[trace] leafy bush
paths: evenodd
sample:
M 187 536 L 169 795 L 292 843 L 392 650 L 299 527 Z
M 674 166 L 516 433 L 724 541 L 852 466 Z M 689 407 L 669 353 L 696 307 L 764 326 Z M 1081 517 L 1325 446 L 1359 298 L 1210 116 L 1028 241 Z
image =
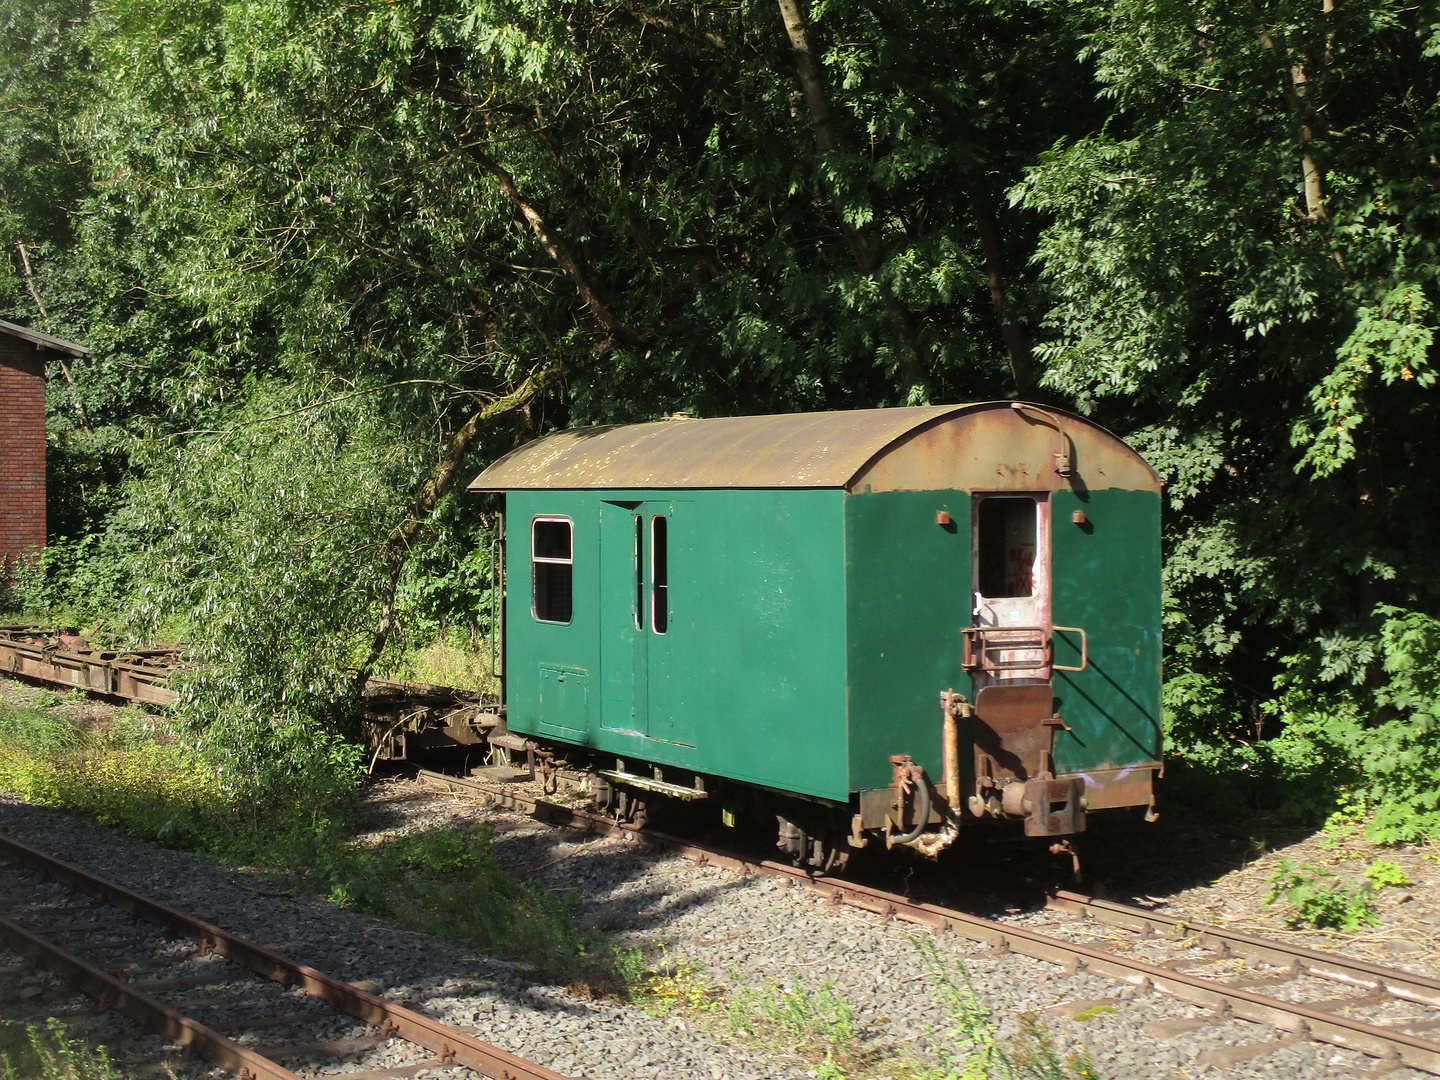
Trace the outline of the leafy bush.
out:
M 12 606 L 26 617 L 47 622 L 88 626 L 125 609 L 129 602 L 133 567 L 136 554 L 134 538 L 117 524 L 109 528 L 75 538 L 51 537 L 38 563 L 22 576 L 15 590 Z
M 1309 655 L 1295 658 L 1282 686 L 1284 693 L 1273 706 L 1286 723 L 1278 744 L 1312 754 L 1348 779 L 1350 792 L 1360 810 L 1373 814 L 1366 833 L 1372 841 L 1391 844 L 1418 841 L 1440 835 L 1440 718 L 1440 621 L 1423 613 L 1382 606 L 1375 613 L 1384 620 L 1373 638 L 1331 640 Z
M 417 449 L 393 438 L 365 397 L 317 408 L 289 390 L 256 384 L 230 430 L 154 456 L 148 481 L 132 485 L 132 504 L 149 540 L 136 575 L 143 593 L 133 619 L 143 637 L 157 636 L 166 623 L 180 627 L 195 664 L 171 680 L 181 697 L 176 716 L 217 765 L 222 782 L 240 798 L 272 799 L 301 788 L 319 798 L 342 797 L 359 782 L 363 754 L 347 737 L 354 735 L 355 672 L 377 623 L 387 573 L 376 547 L 401 514 L 399 493 L 411 486 L 421 458 Z
M 1378 922 L 1378 913 L 1373 902 L 1373 891 L 1368 881 L 1348 886 L 1339 880 L 1329 881 L 1334 875 L 1314 866 L 1295 864 L 1288 860 L 1282 860 L 1270 880 L 1271 887 L 1265 901 L 1267 905 L 1273 904 L 1283 895 L 1293 909 L 1286 921 L 1292 927 L 1309 926 L 1353 932 L 1364 926 L 1375 926 Z
M 1378 625 L 1373 633 L 1350 636 L 1336 634 L 1315 642 L 1309 650 L 1287 657 L 1273 697 L 1247 709 L 1221 677 L 1189 669 L 1167 680 L 1165 691 L 1167 742 L 1194 775 L 1193 792 L 1188 792 L 1186 768 L 1176 769 L 1169 786 L 1199 800 L 1221 800 L 1231 809 L 1238 798 L 1254 807 L 1278 808 L 1302 820 L 1319 822 L 1335 814 L 1368 819 L 1366 834 L 1373 841 L 1386 844 L 1417 842 L 1440 835 L 1440 717 L 1440 621 L 1424 613 L 1383 606 L 1376 609 Z

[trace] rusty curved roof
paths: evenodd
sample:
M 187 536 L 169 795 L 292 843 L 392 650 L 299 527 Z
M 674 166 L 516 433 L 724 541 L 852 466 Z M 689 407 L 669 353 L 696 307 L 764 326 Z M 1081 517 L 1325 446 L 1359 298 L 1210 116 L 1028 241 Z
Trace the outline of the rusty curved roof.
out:
M 542 489 L 828 488 L 845 486 L 872 458 L 898 439 L 922 426 L 977 406 L 947 405 L 833 412 L 670 420 L 633 425 L 564 430 L 521 446 L 489 466 L 468 486 L 471 492 Z
M 469 484 L 471 492 L 522 490 L 646 490 L 722 488 L 842 488 L 869 491 L 939 489 L 974 490 L 1119 487 L 1159 491 L 1163 482 L 1139 454 L 1110 432 L 1073 414 L 1025 402 L 994 402 L 835 412 L 670 420 L 633 425 L 584 428 L 559 432 L 523 445 L 492 464 Z M 1057 452 L 1068 454 L 1072 470 L 1062 475 L 1053 459 Z

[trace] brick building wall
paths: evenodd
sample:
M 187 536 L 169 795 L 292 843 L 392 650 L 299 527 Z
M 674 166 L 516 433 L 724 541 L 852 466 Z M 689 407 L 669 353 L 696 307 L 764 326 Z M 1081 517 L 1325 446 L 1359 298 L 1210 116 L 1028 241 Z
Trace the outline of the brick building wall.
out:
M 34 343 L 0 332 L 0 580 L 11 578 L 17 559 L 37 553 L 46 544 L 46 514 L 45 363 L 48 351 L 37 348 Z

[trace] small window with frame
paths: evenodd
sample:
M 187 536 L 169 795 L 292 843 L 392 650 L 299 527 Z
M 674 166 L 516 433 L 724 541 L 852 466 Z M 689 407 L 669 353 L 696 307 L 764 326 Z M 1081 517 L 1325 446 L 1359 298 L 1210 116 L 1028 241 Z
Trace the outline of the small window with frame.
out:
M 637 631 L 644 630 L 645 592 L 644 559 L 644 515 L 636 515 L 634 519 L 635 527 L 635 540 L 634 555 L 635 575 L 634 626 Z
M 660 635 L 668 633 L 669 600 L 668 581 L 668 518 L 658 515 L 652 518 L 651 553 L 651 585 L 652 601 L 651 624 L 654 633 Z
M 536 517 L 532 523 L 531 545 L 532 565 L 532 615 L 537 621 L 561 624 L 571 623 L 573 611 L 573 527 L 570 519 L 561 517 Z

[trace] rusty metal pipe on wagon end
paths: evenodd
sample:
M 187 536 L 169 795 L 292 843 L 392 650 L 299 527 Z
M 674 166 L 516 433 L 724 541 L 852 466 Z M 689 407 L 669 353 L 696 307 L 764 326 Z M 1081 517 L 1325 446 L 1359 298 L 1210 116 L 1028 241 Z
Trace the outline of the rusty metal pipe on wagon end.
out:
M 945 728 L 943 732 L 942 755 L 942 768 L 945 772 L 945 801 L 949 803 L 952 814 L 958 814 L 960 802 L 960 721 L 955 715 L 955 691 L 947 689 L 943 695 L 942 707 L 945 712 Z
M 946 799 L 952 813 L 958 817 L 960 810 L 959 729 L 958 719 L 967 703 L 964 697 L 950 689 L 941 694 L 943 716 L 942 765 Z

